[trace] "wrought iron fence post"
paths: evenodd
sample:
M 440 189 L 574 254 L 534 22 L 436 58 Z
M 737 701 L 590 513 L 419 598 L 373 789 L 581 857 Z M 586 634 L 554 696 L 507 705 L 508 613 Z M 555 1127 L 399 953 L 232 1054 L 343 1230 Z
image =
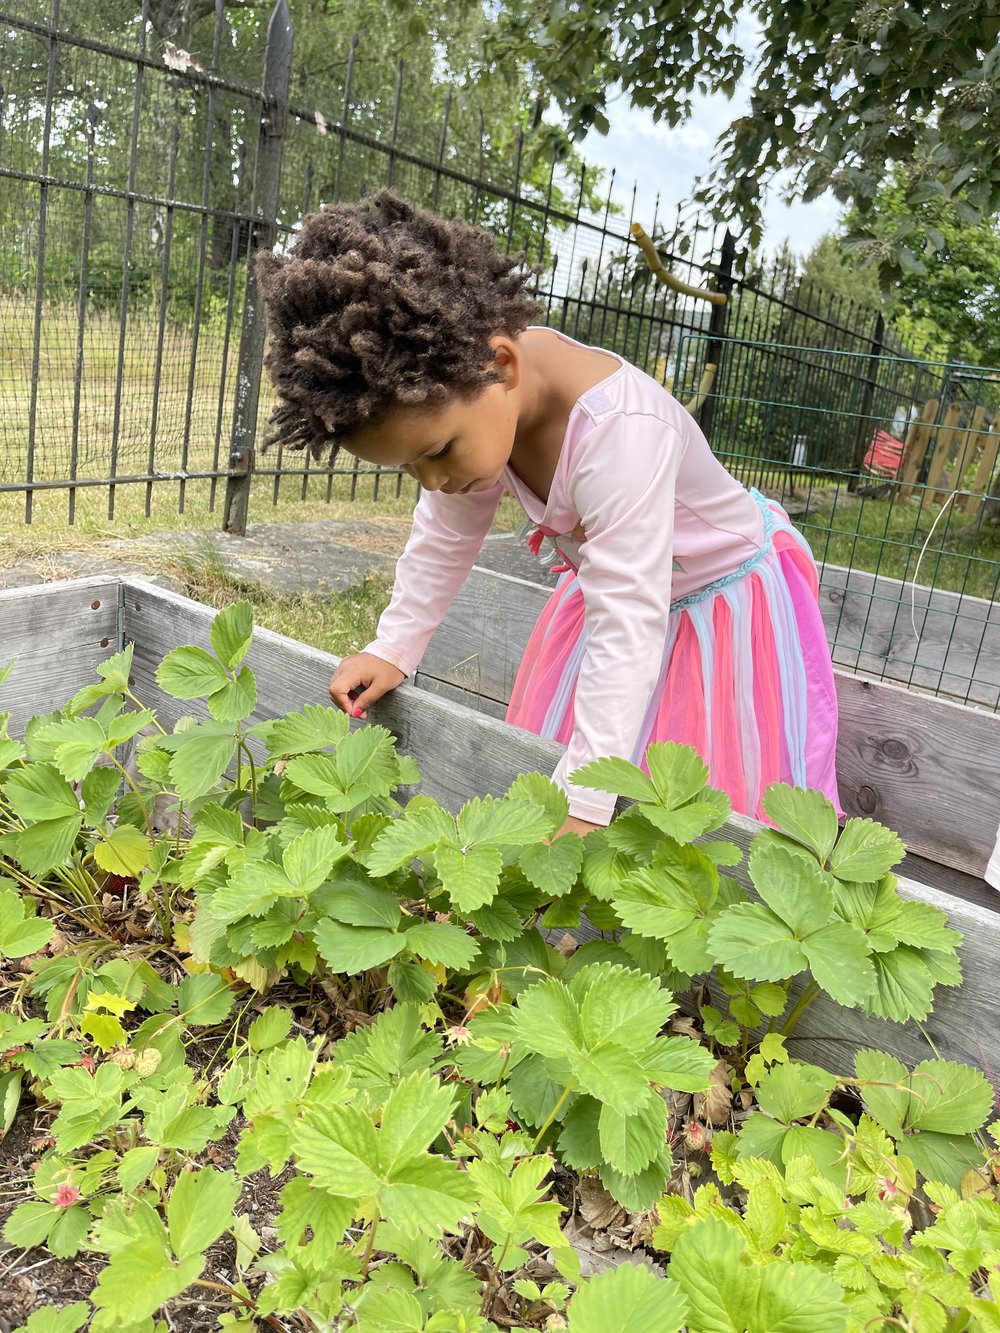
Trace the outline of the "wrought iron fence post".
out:
M 258 291 L 252 258 L 254 249 L 272 247 L 276 236 L 282 153 L 287 120 L 293 35 L 287 0 L 277 0 L 269 21 L 265 52 L 260 133 L 254 178 L 251 211 L 256 220 L 250 240 L 236 384 L 236 395 L 230 445 L 229 466 L 224 507 L 224 531 L 237 535 L 245 535 L 254 462 L 254 450 L 265 335 L 264 307 Z
M 848 491 L 853 492 L 858 489 L 865 457 L 872 435 L 871 415 L 879 367 L 879 360 L 883 353 L 885 327 L 883 315 L 879 310 L 874 321 L 866 377 L 862 384 L 858 410 L 858 419 L 851 464 L 851 474 L 848 479 Z
M 716 290 L 727 296 L 725 304 L 712 305 L 709 324 L 709 334 L 706 352 L 706 364 L 713 364 L 717 367 L 714 381 L 698 413 L 698 423 L 707 440 L 711 442 L 716 396 L 722 385 L 721 373 L 724 344 L 730 303 L 729 298 L 734 285 L 733 271 L 735 256 L 735 238 L 728 227 L 723 237 L 716 277 Z

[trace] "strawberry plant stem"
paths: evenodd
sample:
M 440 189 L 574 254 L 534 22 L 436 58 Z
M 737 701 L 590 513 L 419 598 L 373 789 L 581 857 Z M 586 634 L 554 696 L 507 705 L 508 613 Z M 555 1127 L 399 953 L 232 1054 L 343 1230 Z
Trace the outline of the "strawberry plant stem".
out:
M 559 1111 L 576 1085 L 577 1080 L 573 1077 L 564 1089 L 546 1120 L 533 1141 L 531 1151 L 535 1152 L 545 1134 L 556 1118 Z
M 239 1293 L 227 1285 L 204 1279 L 200 1279 L 194 1285 L 221 1292 L 238 1301 L 256 1314 L 259 1309 L 253 1301 Z M 261 1316 L 266 1324 L 287 1333 L 286 1326 L 280 1322 L 272 1315 Z
M 380 1220 L 380 1216 L 377 1211 L 372 1220 L 370 1227 L 365 1251 L 362 1262 L 361 1274 L 362 1278 L 366 1278 L 374 1248 L 374 1243 Z
M 781 1035 L 787 1036 L 793 1031 L 802 1015 L 809 1006 L 821 993 L 821 987 L 814 981 L 810 981 L 789 1013 L 780 1029 Z

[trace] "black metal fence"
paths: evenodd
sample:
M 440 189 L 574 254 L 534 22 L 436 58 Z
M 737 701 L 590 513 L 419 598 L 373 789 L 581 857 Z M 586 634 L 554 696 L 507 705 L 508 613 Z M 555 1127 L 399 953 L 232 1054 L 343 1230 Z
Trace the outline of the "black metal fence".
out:
M 273 498 L 399 495 L 404 479 L 350 466 L 318 467 L 300 454 L 254 449 L 273 399 L 260 371 L 263 327 L 246 258 L 255 247 L 282 242 L 305 211 L 390 183 L 415 201 L 486 226 L 541 269 L 536 289 L 550 322 L 575 337 L 613 348 L 661 378 L 692 379 L 689 399 L 714 439 L 734 428 L 718 390 L 698 405 L 705 361 L 720 360 L 721 338 L 833 346 L 856 352 L 897 347 L 874 311 L 804 287 L 791 263 L 758 272 L 721 229 L 689 213 L 635 217 L 636 192 L 586 167 L 540 123 L 531 128 L 483 111 L 427 74 L 388 60 L 376 37 L 349 39 L 308 82 L 291 59 L 292 32 L 285 0 L 275 4 L 265 42 L 261 26 L 218 1 L 196 32 L 171 28 L 163 18 L 191 9 L 146 1 L 116 22 L 107 17 L 116 6 L 70 6 L 63 0 L 0 0 L 0 504 L 20 503 L 29 522 L 40 493 L 63 495 L 72 522 L 84 495 L 106 497 L 106 514 L 150 512 L 154 499 L 221 507 L 223 523 L 238 531 L 245 522 L 251 479 Z M 653 236 L 663 264 L 686 283 L 730 293 L 720 307 L 657 283 L 630 230 L 637 221 Z M 720 375 L 737 374 L 737 360 L 725 359 Z

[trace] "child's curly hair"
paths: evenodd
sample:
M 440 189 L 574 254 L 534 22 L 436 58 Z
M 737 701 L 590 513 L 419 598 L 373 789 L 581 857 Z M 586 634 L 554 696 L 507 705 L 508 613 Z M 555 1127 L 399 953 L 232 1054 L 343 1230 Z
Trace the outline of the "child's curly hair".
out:
M 399 406 L 428 407 L 477 392 L 500 377 L 488 367 L 492 358 L 488 340 L 499 332 L 515 338 L 538 314 L 540 307 L 522 292 L 531 272 L 521 268 L 521 257 L 500 255 L 493 236 L 460 220 L 448 221 L 410 204 L 386 188 L 359 202 L 333 205 L 306 217 L 287 257 L 260 251 L 256 257 L 257 278 L 266 300 L 271 343 L 264 361 L 282 402 L 270 416 L 275 430 L 265 443 L 310 449 L 317 460 L 329 449 L 331 460 L 350 433 Z

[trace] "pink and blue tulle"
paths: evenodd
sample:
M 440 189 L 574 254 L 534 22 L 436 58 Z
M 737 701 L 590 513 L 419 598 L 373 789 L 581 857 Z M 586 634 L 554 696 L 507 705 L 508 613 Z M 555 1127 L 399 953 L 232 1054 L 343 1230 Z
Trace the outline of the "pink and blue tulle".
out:
M 762 818 L 761 797 L 770 783 L 783 782 L 824 791 L 840 813 L 835 770 L 837 704 L 830 655 L 818 602 L 818 576 L 811 552 L 779 506 L 754 493 L 765 518 L 765 540 L 761 550 L 738 570 L 697 593 L 673 602 L 658 680 L 630 759 L 640 764 L 650 743 L 669 740 L 692 745 L 708 764 L 711 784 L 726 791 L 735 810 Z M 561 577 L 530 636 L 508 708 L 507 721 L 565 744 L 573 731 L 575 687 L 586 646 L 584 599 L 575 571 L 570 570 Z

